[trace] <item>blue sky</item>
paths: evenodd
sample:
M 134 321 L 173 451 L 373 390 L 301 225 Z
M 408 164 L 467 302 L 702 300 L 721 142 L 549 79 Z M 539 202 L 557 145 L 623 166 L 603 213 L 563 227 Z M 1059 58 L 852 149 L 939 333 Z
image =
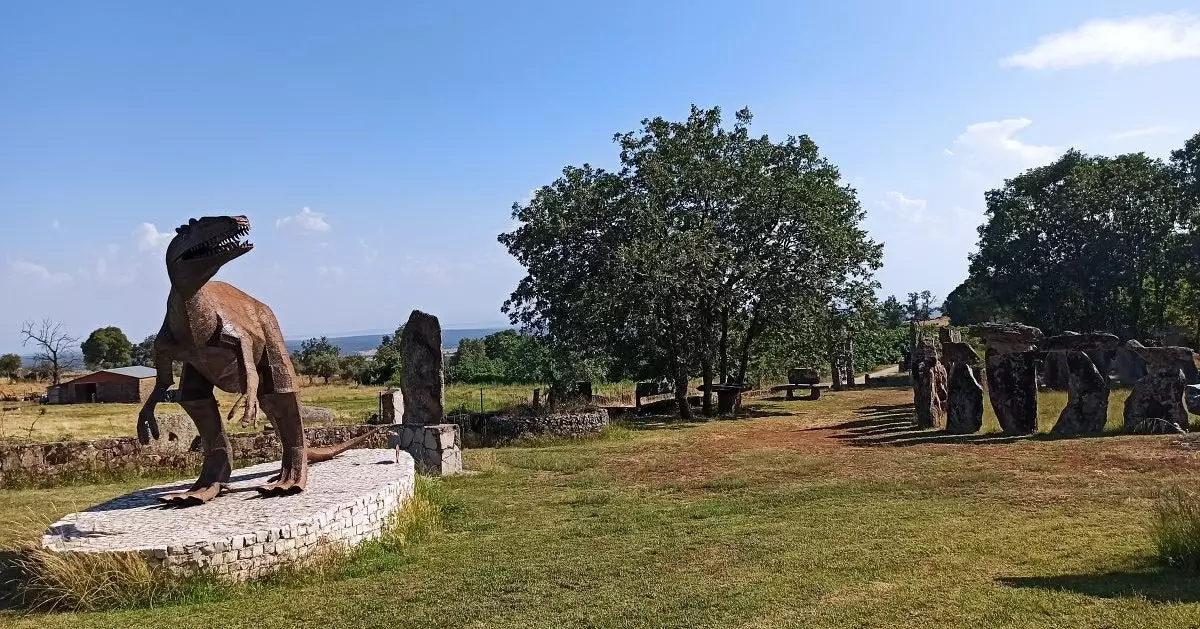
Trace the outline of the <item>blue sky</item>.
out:
M 161 253 L 174 227 L 192 216 L 243 212 L 252 220 L 256 249 L 218 275 L 272 305 L 288 337 L 394 328 L 415 307 L 438 314 L 446 328 L 506 324 L 498 308 L 523 273 L 494 238 L 511 227 L 510 205 L 556 177 L 564 164 L 614 164 L 613 133 L 635 129 L 644 116 L 684 117 L 690 105 L 752 108 L 756 131 L 777 135 L 808 133 L 858 190 L 873 238 L 885 243 L 883 294 L 929 289 L 941 299 L 963 279 L 983 207 L 983 191 L 1030 166 L 1050 161 L 1068 147 L 1108 154 L 1140 150 L 1162 156 L 1200 129 L 1200 9 L 1183 2 L 1039 2 L 532 2 L 345 2 L 51 2 L 11 4 L 0 27 L 0 262 L 0 351 L 18 350 L 22 319 L 62 319 L 80 338 L 101 325 L 119 325 L 135 340 L 158 329 L 168 288 Z

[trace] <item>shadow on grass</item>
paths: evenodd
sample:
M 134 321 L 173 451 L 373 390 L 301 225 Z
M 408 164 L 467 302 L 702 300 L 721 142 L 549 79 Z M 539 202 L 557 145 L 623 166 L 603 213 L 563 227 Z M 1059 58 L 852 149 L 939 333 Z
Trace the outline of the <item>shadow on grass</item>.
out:
M 1026 588 L 1075 593 L 1100 598 L 1143 598 L 1156 603 L 1200 603 L 1200 575 L 1150 567 L 1141 569 L 1101 573 L 1065 575 L 1042 577 L 1004 577 L 997 579 L 1000 583 L 1015 588 Z
M 0 611 L 14 611 L 22 608 L 21 602 L 17 594 L 17 589 L 14 584 L 25 576 L 21 568 L 19 552 L 11 550 L 0 550 Z

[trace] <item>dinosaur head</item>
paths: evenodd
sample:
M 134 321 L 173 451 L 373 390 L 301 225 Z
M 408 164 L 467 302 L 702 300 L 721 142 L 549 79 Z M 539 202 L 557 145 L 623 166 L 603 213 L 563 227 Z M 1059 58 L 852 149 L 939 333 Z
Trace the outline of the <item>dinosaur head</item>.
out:
M 176 235 L 169 244 L 166 253 L 166 265 L 173 287 L 195 290 L 212 278 L 223 265 L 251 250 L 253 245 L 242 240 L 250 231 L 250 225 L 246 216 L 216 216 L 190 219 L 188 223 L 176 228 Z

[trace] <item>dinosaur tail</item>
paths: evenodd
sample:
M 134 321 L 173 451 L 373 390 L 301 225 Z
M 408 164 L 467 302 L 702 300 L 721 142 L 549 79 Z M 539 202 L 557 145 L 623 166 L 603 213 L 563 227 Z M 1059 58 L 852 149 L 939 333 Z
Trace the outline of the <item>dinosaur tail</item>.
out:
M 307 453 L 307 463 L 313 463 L 327 461 L 364 442 L 375 435 L 381 430 L 387 428 L 385 424 L 373 430 L 339 444 L 321 447 L 310 447 L 306 449 Z

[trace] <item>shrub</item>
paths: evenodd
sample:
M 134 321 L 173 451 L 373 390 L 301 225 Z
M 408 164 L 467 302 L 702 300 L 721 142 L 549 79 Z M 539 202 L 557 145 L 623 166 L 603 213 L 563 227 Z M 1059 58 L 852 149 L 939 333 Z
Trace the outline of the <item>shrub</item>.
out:
M 1190 571 L 1200 572 L 1200 493 L 1177 487 L 1162 492 L 1157 502 L 1151 529 L 1160 559 L 1168 565 Z

